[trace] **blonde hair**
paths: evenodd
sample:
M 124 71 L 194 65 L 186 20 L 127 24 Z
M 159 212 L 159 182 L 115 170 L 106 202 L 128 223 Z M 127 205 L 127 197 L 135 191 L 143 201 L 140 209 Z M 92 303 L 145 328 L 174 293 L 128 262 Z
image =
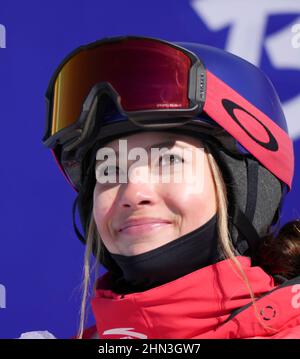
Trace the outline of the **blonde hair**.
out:
M 209 165 L 211 170 L 216 192 L 218 220 L 217 225 L 218 231 L 219 245 L 225 259 L 230 259 L 232 264 L 232 268 L 235 273 L 242 278 L 243 281 L 249 292 L 254 309 L 256 318 L 263 328 L 270 331 L 274 334 L 277 330 L 265 324 L 262 320 L 258 313 L 256 302 L 251 285 L 240 263 L 237 259 L 234 253 L 234 248 L 231 239 L 228 226 L 228 207 L 227 190 L 220 170 L 215 159 L 204 143 L 205 149 L 207 153 Z M 90 295 L 90 291 L 94 291 L 96 285 L 96 281 L 100 264 L 95 259 L 92 268 L 90 265 L 94 245 L 95 258 L 99 258 L 101 263 L 103 254 L 102 246 L 102 242 L 97 229 L 92 212 L 91 214 L 88 229 L 86 247 L 84 258 L 82 290 L 82 299 L 80 313 L 80 320 L 77 338 L 82 340 L 86 319 L 86 315 L 87 299 Z M 93 272 L 95 275 L 93 287 L 94 288 L 90 289 L 90 279 Z

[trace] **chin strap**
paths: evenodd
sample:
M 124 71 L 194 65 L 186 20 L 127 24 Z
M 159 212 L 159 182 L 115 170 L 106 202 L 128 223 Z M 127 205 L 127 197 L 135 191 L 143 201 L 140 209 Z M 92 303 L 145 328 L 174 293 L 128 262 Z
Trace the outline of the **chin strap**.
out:
M 241 255 L 248 255 L 254 257 L 256 253 L 258 245 L 260 241 L 260 237 L 257 231 L 252 223 L 253 223 L 254 216 L 257 203 L 258 187 L 258 169 L 259 167 L 258 162 L 249 158 L 246 158 L 247 170 L 247 199 L 245 213 L 242 212 L 238 206 L 235 210 L 232 220 L 233 225 L 237 228 L 238 232 L 238 236 L 236 245 L 237 249 Z

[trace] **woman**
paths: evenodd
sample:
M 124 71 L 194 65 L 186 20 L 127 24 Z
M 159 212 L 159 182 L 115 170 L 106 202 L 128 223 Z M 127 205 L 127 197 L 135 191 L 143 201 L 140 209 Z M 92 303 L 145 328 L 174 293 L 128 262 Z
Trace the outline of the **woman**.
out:
M 63 174 L 78 194 L 73 210 L 74 216 L 77 203 L 84 232 L 83 237 L 75 226 L 76 235 L 86 244 L 84 275 L 84 289 L 78 338 L 300 338 L 300 221 L 289 222 L 279 231 L 280 210 L 285 196 L 291 187 L 294 167 L 292 142 L 288 135 L 286 123 L 277 94 L 270 82 L 257 68 L 240 58 L 210 46 L 185 43 L 171 43 L 157 39 L 128 36 L 101 40 L 76 50 L 65 59 L 53 75 L 47 92 L 48 112 L 46 132 L 42 142 L 51 149 Z M 89 261 L 93 253 L 96 278 L 91 303 L 96 324 L 84 330 L 85 310 L 91 276 Z M 98 279 L 97 264 L 102 264 L 108 271 Z

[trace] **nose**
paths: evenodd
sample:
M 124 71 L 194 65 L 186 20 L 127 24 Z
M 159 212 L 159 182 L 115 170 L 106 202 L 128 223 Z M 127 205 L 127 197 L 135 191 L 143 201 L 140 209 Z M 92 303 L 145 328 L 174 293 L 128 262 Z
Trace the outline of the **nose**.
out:
M 159 198 L 158 194 L 156 190 L 155 184 L 148 179 L 146 180 L 148 174 L 145 168 L 141 176 L 141 169 L 139 169 L 136 174 L 135 172 L 131 172 L 130 180 L 121 187 L 121 192 L 119 201 L 119 205 L 124 208 L 138 209 L 144 206 L 150 206 L 155 204 L 158 202 Z M 139 176 L 139 180 L 138 181 L 137 176 Z

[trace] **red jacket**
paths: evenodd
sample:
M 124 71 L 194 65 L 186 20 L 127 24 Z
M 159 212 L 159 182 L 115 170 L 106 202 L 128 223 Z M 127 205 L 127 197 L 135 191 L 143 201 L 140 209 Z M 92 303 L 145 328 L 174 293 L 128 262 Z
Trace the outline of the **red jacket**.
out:
M 287 281 L 280 285 L 276 285 L 273 278 L 259 267 L 251 267 L 250 257 L 237 257 L 250 282 L 256 300 L 257 314 L 255 312 L 248 289 L 239 273 L 235 269 L 229 259 L 200 269 L 163 285 L 138 293 L 132 293 L 124 295 L 116 294 L 109 289 L 109 277 L 107 273 L 98 279 L 95 292 L 91 302 L 96 325 L 85 330 L 83 338 L 118 339 L 122 338 L 161 339 L 193 339 L 274 338 L 300 338 L 300 277 Z M 256 316 L 260 318 L 262 323 L 273 328 L 273 332 L 264 328 Z

